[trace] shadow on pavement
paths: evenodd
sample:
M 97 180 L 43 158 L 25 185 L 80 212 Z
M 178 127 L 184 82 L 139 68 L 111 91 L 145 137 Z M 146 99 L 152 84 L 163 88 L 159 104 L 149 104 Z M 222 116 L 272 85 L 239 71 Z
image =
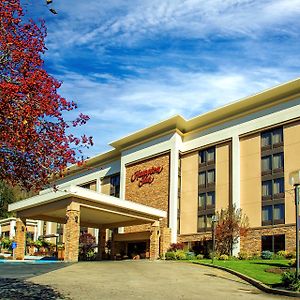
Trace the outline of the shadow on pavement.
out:
M 63 295 L 56 291 L 51 287 L 32 283 L 25 280 L 31 278 L 37 276 L 66 267 L 70 266 L 72 264 L 62 263 L 46 263 L 42 264 L 26 263 L 4 263 L 0 264 L 0 300 L 36 300 L 41 299 L 45 300 L 56 299 L 66 299 Z
M 11 300 L 36 300 L 41 299 L 45 300 L 56 299 L 66 299 L 64 296 L 50 287 L 27 282 L 21 279 L 9 278 L 0 278 L 0 299 Z

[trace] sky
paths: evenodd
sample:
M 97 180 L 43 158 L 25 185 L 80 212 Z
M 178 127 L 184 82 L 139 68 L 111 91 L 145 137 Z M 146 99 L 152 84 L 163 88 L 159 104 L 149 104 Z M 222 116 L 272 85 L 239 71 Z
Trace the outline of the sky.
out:
M 95 145 L 89 149 L 84 150 L 84 154 L 89 157 L 110 150 L 109 143 L 133 132 L 178 114 L 187 119 L 290 80 L 300 77 L 300 0 L 169 0 L 131 0 L 127 1 L 115 0 L 106 1 L 92 0 L 54 0 L 50 7 L 58 11 L 57 15 L 50 13 L 44 0 L 22 0 L 23 6 L 34 20 L 45 19 L 48 33 L 46 44 L 48 50 L 44 55 L 46 71 L 63 82 L 59 92 L 67 99 L 77 101 L 78 111 L 90 115 L 89 123 L 76 130 L 77 135 L 84 134 L 93 136 Z M 75 118 L 74 112 L 66 118 Z

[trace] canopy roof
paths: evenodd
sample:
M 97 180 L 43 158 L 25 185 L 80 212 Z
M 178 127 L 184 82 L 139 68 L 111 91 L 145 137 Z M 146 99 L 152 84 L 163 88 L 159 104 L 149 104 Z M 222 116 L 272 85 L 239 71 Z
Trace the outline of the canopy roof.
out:
M 152 223 L 161 219 L 167 217 L 167 212 L 151 207 L 143 205 L 130 201 L 121 199 L 76 186 L 71 185 L 63 190 L 53 191 L 35 196 L 9 205 L 9 211 L 16 212 L 18 217 L 57 222 L 58 223 L 65 223 L 66 210 L 69 205 L 74 202 L 78 203 L 80 207 L 80 226 L 110 228 L 141 224 Z

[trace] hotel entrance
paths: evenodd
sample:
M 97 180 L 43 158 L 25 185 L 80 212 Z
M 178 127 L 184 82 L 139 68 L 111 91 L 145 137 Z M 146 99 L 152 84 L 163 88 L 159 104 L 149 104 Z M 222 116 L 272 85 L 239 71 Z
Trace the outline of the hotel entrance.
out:
M 149 249 L 147 249 L 147 243 L 148 245 L 150 244 L 146 241 L 140 242 L 129 242 L 127 246 L 127 254 L 129 258 L 133 258 L 137 257 L 143 259 L 149 256 Z M 148 252 L 148 256 L 147 254 Z

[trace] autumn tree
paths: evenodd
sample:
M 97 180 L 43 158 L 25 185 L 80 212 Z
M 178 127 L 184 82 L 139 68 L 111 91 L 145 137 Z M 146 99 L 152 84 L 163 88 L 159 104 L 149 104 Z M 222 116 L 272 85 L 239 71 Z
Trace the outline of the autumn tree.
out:
M 242 209 L 237 209 L 233 206 L 229 205 L 226 209 L 223 209 L 217 213 L 218 221 L 216 225 L 216 251 L 220 254 L 232 255 L 233 246 L 237 243 L 240 237 L 244 237 L 247 235 L 249 228 L 249 223 L 248 218 L 244 213 L 243 215 Z
M 4 182 L 2 181 L 0 181 L 0 218 L 5 218 L 10 216 L 10 214 L 8 211 L 8 205 L 14 202 L 15 200 L 15 194 L 12 188 Z
M 0 5 L 0 179 L 14 185 L 19 185 L 28 190 L 32 188 L 41 188 L 47 181 L 50 173 L 62 173 L 66 166 L 71 163 L 75 163 L 80 160 L 78 156 L 78 148 L 92 144 L 92 138 L 85 136 L 77 137 L 67 132 L 68 128 L 82 125 L 86 123 L 89 117 L 81 113 L 77 118 L 71 121 L 66 121 L 65 117 L 68 112 L 77 108 L 75 102 L 67 100 L 57 93 L 61 83 L 47 73 L 44 67 L 44 62 L 41 56 L 45 53 L 45 48 L 46 27 L 43 21 L 38 25 L 32 20 L 26 21 L 19 0 L 1 0 Z

